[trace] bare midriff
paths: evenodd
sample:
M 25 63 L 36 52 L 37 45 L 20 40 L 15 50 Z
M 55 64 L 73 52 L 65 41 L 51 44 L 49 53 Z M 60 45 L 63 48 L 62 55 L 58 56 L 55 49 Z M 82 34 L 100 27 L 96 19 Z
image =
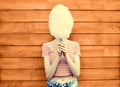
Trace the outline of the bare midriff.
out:
M 70 76 L 58 76 L 51 78 L 55 81 L 61 83 L 69 82 L 75 77 L 72 75 L 68 75 Z

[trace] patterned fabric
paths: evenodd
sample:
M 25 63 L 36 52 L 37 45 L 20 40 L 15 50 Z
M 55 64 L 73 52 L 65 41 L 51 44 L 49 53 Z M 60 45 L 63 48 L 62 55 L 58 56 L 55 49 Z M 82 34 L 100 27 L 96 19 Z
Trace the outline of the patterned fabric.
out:
M 42 57 L 49 56 L 50 64 L 52 64 L 54 60 L 54 58 L 57 53 L 57 51 L 58 43 L 54 41 L 52 41 L 50 42 L 44 43 L 42 47 Z M 59 62 L 55 73 L 54 76 L 65 76 L 72 75 L 72 73 L 70 69 L 66 60 L 65 56 L 62 55 L 60 58 L 60 61 Z M 80 55 L 81 54 L 80 51 L 80 46 L 78 42 L 68 40 L 67 43 L 67 48 L 68 46 L 67 50 L 68 49 L 66 53 L 67 53 L 70 55 L 72 62 L 74 60 L 74 56 L 76 55 Z
M 76 78 L 73 78 L 73 80 L 69 82 L 63 83 L 63 84 L 55 81 L 51 79 L 48 79 L 47 83 L 47 87 L 78 87 L 78 83 Z

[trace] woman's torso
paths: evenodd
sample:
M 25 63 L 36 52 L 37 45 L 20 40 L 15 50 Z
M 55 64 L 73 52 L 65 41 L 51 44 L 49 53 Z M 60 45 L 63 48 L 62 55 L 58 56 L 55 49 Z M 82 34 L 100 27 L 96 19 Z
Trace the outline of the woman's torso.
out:
M 58 69 L 55 70 L 57 70 L 55 74 L 52 79 L 58 82 L 63 83 L 71 81 L 74 77 L 71 71 L 70 70 L 69 68 L 68 70 L 66 69 L 65 70 L 63 66 L 62 71 L 59 69 L 64 65 L 66 66 L 64 67 L 70 67 L 68 66 L 67 65 L 64 60 L 65 60 L 64 57 L 61 57 L 61 58 L 64 62 L 59 63 L 61 64 L 57 64 L 62 66 L 58 66 Z M 56 44 L 55 41 L 53 41 L 49 44 L 51 44 L 50 47 L 51 51 L 50 49 L 50 62 L 52 63 L 54 59 L 54 55 L 55 55 L 57 51 L 55 50 L 57 46 L 57 42 Z M 67 41 L 68 49 L 69 49 L 68 52 L 71 56 L 72 61 L 73 60 L 74 48 L 73 50 L 74 46 L 74 41 L 67 40 L 69 41 Z M 65 75 L 66 72 L 66 76 L 63 76 L 62 76 L 62 73 Z M 54 47 L 55 47 L 55 48 L 54 49 Z M 57 75 L 58 74 L 60 75 Z M 63 63 L 63 64 L 62 64 L 62 63 Z M 59 68 L 59 67 L 60 67 L 60 68 Z

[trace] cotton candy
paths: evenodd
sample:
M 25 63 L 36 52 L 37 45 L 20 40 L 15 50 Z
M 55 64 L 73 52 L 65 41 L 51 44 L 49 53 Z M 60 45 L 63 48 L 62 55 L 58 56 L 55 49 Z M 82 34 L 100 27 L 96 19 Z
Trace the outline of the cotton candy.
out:
M 49 24 L 50 34 L 56 38 L 69 38 L 70 34 L 72 31 L 72 29 L 74 22 L 73 18 L 68 8 L 68 7 L 65 6 L 61 4 L 59 4 L 55 6 L 51 11 L 49 15 L 49 22 L 48 20 Z

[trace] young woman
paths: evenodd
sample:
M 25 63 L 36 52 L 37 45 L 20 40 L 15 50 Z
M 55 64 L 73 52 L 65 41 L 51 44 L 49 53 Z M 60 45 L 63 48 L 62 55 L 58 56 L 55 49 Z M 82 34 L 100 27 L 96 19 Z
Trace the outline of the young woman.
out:
M 55 37 L 55 39 L 49 42 L 44 43 L 42 47 L 42 57 L 44 57 L 44 63 L 46 76 L 48 79 L 47 83 L 47 87 L 78 87 L 78 83 L 77 78 L 80 74 L 80 56 L 79 58 L 80 52 L 80 46 L 78 42 L 69 40 L 67 39 L 69 36 L 71 32 L 73 24 L 73 19 L 67 7 L 63 5 L 57 5 L 57 6 L 53 8 L 50 14 L 49 19 L 49 26 L 51 35 Z

